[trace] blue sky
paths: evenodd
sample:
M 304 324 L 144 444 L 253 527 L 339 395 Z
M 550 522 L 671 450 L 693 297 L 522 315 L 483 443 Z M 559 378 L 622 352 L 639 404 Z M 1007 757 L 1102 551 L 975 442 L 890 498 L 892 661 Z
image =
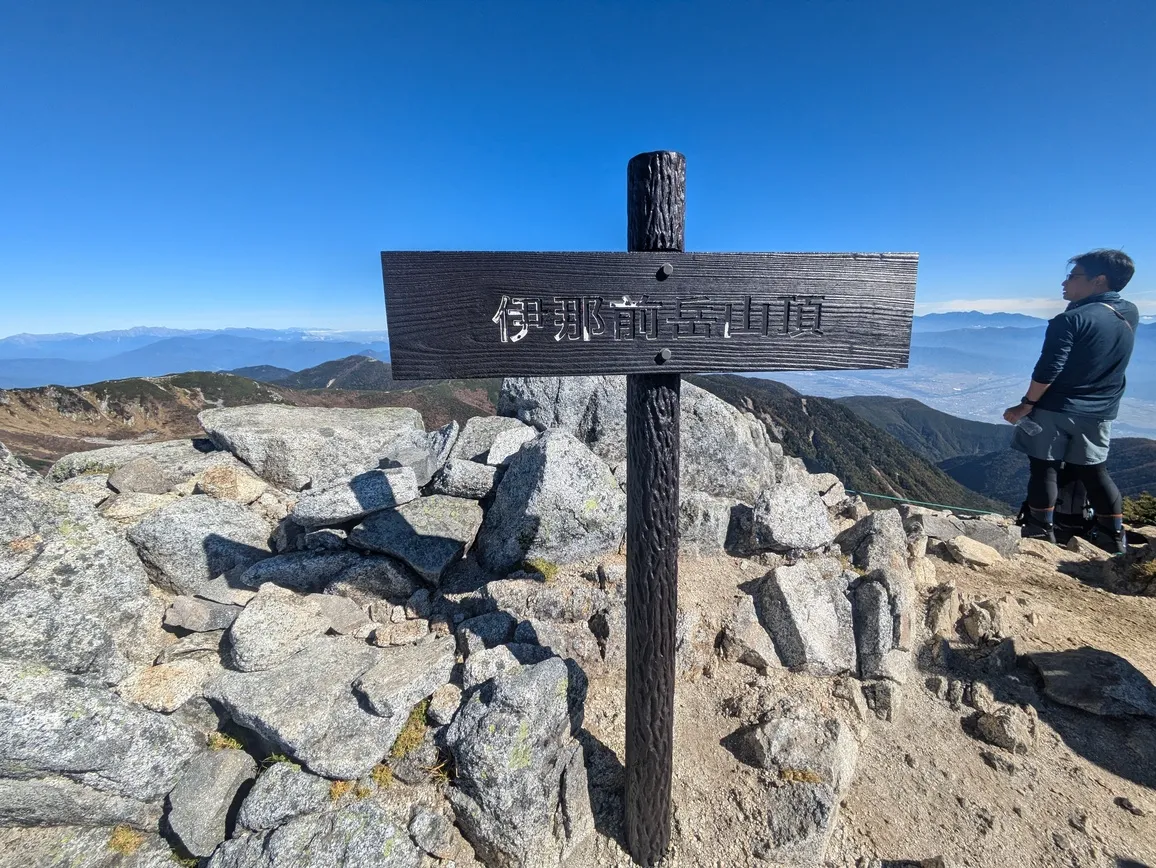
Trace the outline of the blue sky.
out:
M 1128 295 L 1156 314 L 1155 64 L 1156 4 L 1149 0 L 949 3 L 936 0 L 796 0 L 792 2 L 300 2 L 0 1 L 0 333 L 100 330 L 134 325 L 379 328 L 385 319 L 377 251 L 384 249 L 623 250 L 625 243 L 625 166 L 632 154 L 653 149 L 681 150 L 688 158 L 687 250 L 918 250 L 918 311 L 972 308 L 1049 314 L 1057 310 L 1066 257 L 1096 246 L 1123 246 L 1139 263 Z

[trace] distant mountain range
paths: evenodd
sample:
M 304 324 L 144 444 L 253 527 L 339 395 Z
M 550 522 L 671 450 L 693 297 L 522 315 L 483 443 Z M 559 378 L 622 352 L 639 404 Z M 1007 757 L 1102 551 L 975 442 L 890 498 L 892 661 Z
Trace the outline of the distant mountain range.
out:
M 932 332 L 974 328 L 1027 328 L 1047 325 L 1048 320 L 1016 313 L 983 313 L 976 311 L 958 312 L 951 312 L 928 314 L 914 317 L 913 332 Z
M 501 379 L 411 382 L 394 380 L 390 365 L 370 356 L 355 355 L 297 371 L 277 366 L 250 366 L 230 372 L 195 372 L 152 378 L 130 378 L 76 387 L 45 387 L 0 391 L 0 442 L 42 469 L 63 454 L 114 443 L 191 436 L 199 430 L 195 414 L 207 407 L 264 403 L 340 407 L 407 406 L 420 410 L 429 427 L 494 412 Z M 1026 489 L 1027 459 L 1008 448 L 1011 426 L 959 419 L 913 400 L 861 395 L 837 400 L 807 396 L 772 380 L 735 375 L 711 375 L 686 378 L 761 419 L 789 453 L 801 457 L 812 472 L 834 472 L 848 487 L 861 492 L 983 510 L 1015 511 Z M 1156 441 L 1134 438 L 1114 440 L 1109 466 L 1122 491 L 1130 495 L 1156 490 Z
M 892 435 L 913 451 L 935 464 L 961 485 L 1002 503 L 1012 512 L 1018 509 L 1026 494 L 1029 466 L 1026 456 L 1009 448 L 1013 430 L 1008 424 L 991 424 L 955 418 L 911 399 L 899 399 L 875 396 L 839 398 L 840 403 L 868 422 Z M 1156 440 L 1124 437 L 1112 439 L 1107 468 L 1123 494 L 1133 497 L 1143 492 L 1156 493 Z
M 358 353 L 388 359 L 389 344 L 380 333 L 372 336 L 380 339 L 356 342 L 337 338 L 333 335 L 321 338 L 311 331 L 226 330 L 175 336 L 136 335 L 105 337 L 62 338 L 35 344 L 23 336 L 5 339 L 0 346 L 9 356 L 0 358 L 0 388 L 25 388 L 51 384 L 69 386 L 122 378 L 160 376 L 189 371 L 221 371 L 250 366 L 275 366 L 294 371 Z M 43 355 L 12 357 L 17 349 L 34 351 Z M 55 356 L 44 356 L 50 349 L 61 351 Z

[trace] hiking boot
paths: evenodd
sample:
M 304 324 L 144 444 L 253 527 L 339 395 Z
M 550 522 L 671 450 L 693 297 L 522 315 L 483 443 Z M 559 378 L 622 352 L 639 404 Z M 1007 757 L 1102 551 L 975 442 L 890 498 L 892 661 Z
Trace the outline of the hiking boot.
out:
M 1025 517 L 1021 527 L 1021 537 L 1026 538 L 1030 538 L 1041 539 L 1054 545 L 1058 544 L 1057 543 L 1054 524 L 1041 522 L 1029 515 Z
M 1108 527 L 1098 521 L 1088 534 L 1089 540 L 1098 547 L 1112 555 L 1122 555 L 1127 553 L 1127 540 L 1126 533 L 1123 529 L 1117 530 L 1113 527 Z

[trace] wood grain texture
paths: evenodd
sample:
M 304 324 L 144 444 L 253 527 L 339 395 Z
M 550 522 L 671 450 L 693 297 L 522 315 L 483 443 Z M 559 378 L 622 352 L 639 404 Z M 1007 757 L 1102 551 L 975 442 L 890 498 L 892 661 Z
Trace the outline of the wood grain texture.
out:
M 627 378 L 627 621 L 625 830 L 628 847 L 634 861 L 646 867 L 660 862 L 669 847 L 671 831 L 676 622 L 677 612 L 680 409 L 680 375 L 672 370 L 659 373 L 630 374 Z M 628 165 L 628 246 L 631 251 L 682 251 L 685 216 L 685 157 L 672 151 L 636 155 Z M 651 279 L 665 285 L 673 279 L 672 263 L 663 261 Z M 674 355 L 667 347 L 655 360 L 665 362 Z
M 630 853 L 639 864 L 652 865 L 662 857 L 669 844 L 670 834 L 675 676 L 675 650 L 677 614 L 680 378 L 678 374 L 630 375 L 627 381 L 627 517 L 626 666 L 625 830 Z
M 731 253 L 682 253 L 670 251 L 613 253 L 423 252 L 384 252 L 382 258 L 394 376 L 405 379 L 535 375 L 546 376 L 622 373 L 755 371 L 907 367 L 918 257 L 914 254 Z M 808 330 L 807 304 L 820 305 L 821 335 Z M 660 220 L 651 234 L 667 244 L 669 220 Z M 702 319 L 693 328 L 688 324 L 687 307 L 698 304 Z M 512 315 L 514 303 L 523 305 L 523 330 Z M 504 326 L 508 337 L 524 330 L 519 340 L 501 341 Z M 670 360 L 660 363 L 657 353 L 669 348 Z M 659 279 L 664 264 L 672 267 L 670 277 Z M 525 306 L 538 302 L 537 320 Z M 724 338 L 723 321 L 731 323 Z
M 667 151 L 640 153 L 629 161 L 627 172 L 627 201 L 628 251 L 684 251 L 686 159 L 681 153 Z

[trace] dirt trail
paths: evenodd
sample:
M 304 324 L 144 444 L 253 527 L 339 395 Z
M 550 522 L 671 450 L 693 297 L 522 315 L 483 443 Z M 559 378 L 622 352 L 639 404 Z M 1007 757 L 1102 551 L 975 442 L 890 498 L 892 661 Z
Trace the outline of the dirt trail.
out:
M 873 725 L 846 803 L 841 833 L 828 852 L 834 864 L 849 864 L 852 856 L 866 854 L 895 859 L 944 855 L 965 866 L 1156 866 L 1156 721 L 1148 719 L 1111 720 L 1055 703 L 1040 695 L 1038 676 L 1028 663 L 988 682 L 998 699 L 1031 705 L 1039 715 L 1038 745 L 1025 757 L 1015 757 L 972 738 L 965 730 L 971 708 L 955 711 L 920 683 L 932 670 L 922 672 L 908 684 L 902 710 L 893 723 Z M 1156 683 L 1156 599 L 1121 596 L 1093 587 L 1072 572 L 1091 577 L 1099 568 L 1058 549 L 1053 560 L 1018 554 L 1004 564 L 978 571 L 936 560 L 939 582 L 952 581 L 962 593 L 996 598 L 1010 592 L 1021 602 L 1022 616 L 1012 629 L 1018 652 L 1061 651 L 1087 646 L 1120 655 Z M 1120 805 L 1125 798 L 1142 817 Z M 984 760 L 983 752 L 994 758 L 995 769 Z
M 951 865 L 990 868 L 1049 866 L 1156 866 L 1156 720 L 1108 720 L 1042 698 L 1034 668 L 1024 661 L 1012 672 L 987 680 L 997 700 L 1034 706 L 1039 715 L 1038 744 L 1025 756 L 1016 756 L 972 737 L 967 730 L 975 711 L 966 705 L 956 710 L 925 687 L 925 678 L 944 671 L 925 654 L 905 687 L 899 712 L 892 722 L 860 718 L 837 694 L 838 680 L 807 677 L 778 669 L 761 676 L 749 667 L 705 656 L 702 668 L 677 682 L 673 850 L 665 866 L 702 868 L 775 865 L 751 854 L 765 833 L 757 812 L 777 780 L 740 762 L 720 742 L 767 708 L 802 707 L 837 717 L 864 736 L 856 771 L 827 851 L 827 866 L 854 866 L 859 859 L 918 860 L 943 855 Z M 954 582 L 962 593 L 978 598 L 1012 595 L 1022 602 L 1013 630 L 1018 652 L 1093 647 L 1123 656 L 1156 683 L 1156 599 L 1116 596 L 1060 571 L 1096 569 L 1058 550 L 1053 562 L 1021 554 L 983 573 L 935 559 L 939 582 Z M 591 678 L 585 720 L 599 834 L 590 849 L 569 864 L 629 868 L 620 829 L 625 689 L 621 671 Z M 762 575 L 764 570 L 751 563 L 744 572 L 733 559 L 683 562 L 680 568 L 680 606 L 719 615 L 741 584 Z M 715 624 L 703 623 L 707 635 Z

